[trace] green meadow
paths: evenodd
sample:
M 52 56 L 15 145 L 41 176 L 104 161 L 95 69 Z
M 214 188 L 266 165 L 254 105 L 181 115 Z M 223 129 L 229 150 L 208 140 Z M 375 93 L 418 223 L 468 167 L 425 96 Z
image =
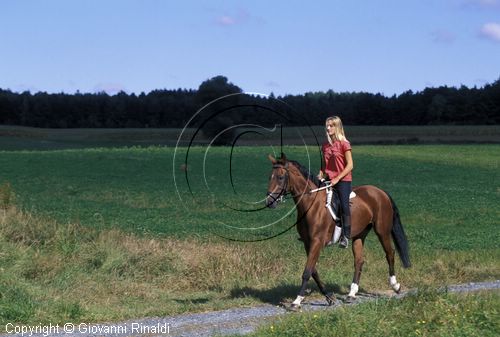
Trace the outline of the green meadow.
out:
M 266 155 L 275 148 L 242 146 L 231 149 L 223 147 L 180 149 L 176 152 L 173 147 L 72 149 L 48 151 L 0 151 L 0 321 L 26 323 L 81 321 L 106 321 L 270 303 L 295 298 L 306 257 L 294 228 L 293 202 L 289 200 L 275 210 L 261 209 L 271 167 Z M 374 184 L 389 192 L 398 206 L 410 245 L 412 269 L 397 268 L 398 279 L 405 288 L 436 287 L 448 284 L 499 279 L 500 205 L 500 144 L 468 145 L 357 145 L 353 151 L 355 164 L 354 185 Z M 318 268 L 329 289 L 345 294 L 352 277 L 351 251 L 329 248 L 323 251 Z M 374 234 L 370 234 L 366 244 L 366 262 L 361 280 L 361 292 L 388 291 L 386 258 Z M 319 167 L 318 149 L 290 146 L 285 148 L 288 158 L 297 160 L 316 173 Z M 378 309 L 365 304 L 345 315 L 352 315 L 359 310 L 371 312 L 374 317 Z M 498 296 L 494 295 L 492 305 L 498 304 Z M 322 317 L 326 322 L 340 317 Z M 450 306 L 461 298 L 452 297 Z
M 277 210 L 261 209 L 271 167 L 267 158 L 270 149 L 258 147 L 227 148 L 216 147 L 207 151 L 201 147 L 190 148 L 186 161 L 186 149 L 176 151 L 172 148 L 151 147 L 147 148 L 93 149 L 34 152 L 24 151 L 3 152 L 0 157 L 1 183 L 10 185 L 18 206 L 26 211 L 54 219 L 61 223 L 71 223 L 99 229 L 121 229 L 128 232 L 172 235 L 181 238 L 229 231 L 235 226 L 233 237 L 255 235 L 255 239 L 279 232 L 293 224 L 295 217 L 291 200 Z M 355 162 L 354 185 L 370 184 L 377 185 L 391 194 L 399 207 L 414 243 L 428 247 L 457 250 L 495 247 L 500 234 L 491 227 L 500 223 L 499 194 L 500 183 L 498 145 L 427 145 L 423 146 L 357 146 L 354 150 Z M 319 155 L 314 149 L 305 150 L 299 147 L 288 147 L 286 151 L 290 159 L 296 159 L 315 173 L 319 167 Z M 249 228 L 257 228 L 282 218 L 286 218 L 264 231 L 250 232 Z M 187 170 L 182 168 L 187 161 Z

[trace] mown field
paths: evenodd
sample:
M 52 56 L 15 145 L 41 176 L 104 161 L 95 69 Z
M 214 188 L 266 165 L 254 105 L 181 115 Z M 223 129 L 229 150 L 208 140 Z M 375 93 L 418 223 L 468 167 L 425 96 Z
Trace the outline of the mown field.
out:
M 175 147 L 178 141 L 180 146 L 187 146 L 197 130 L 189 128 L 185 129 L 177 129 L 173 128 L 163 129 L 150 128 L 128 129 L 48 129 L 14 126 L 0 125 L 0 150 L 54 150 L 104 147 L 108 148 L 138 146 L 142 147 L 155 146 L 164 146 Z M 500 143 L 500 129 L 495 125 L 435 125 L 431 126 L 348 126 L 348 137 L 353 144 L 457 144 L 474 143 L 479 144 Z M 253 133 L 249 136 L 243 137 L 238 140 L 238 144 L 250 146 L 259 145 L 267 145 L 269 139 L 279 142 L 281 137 L 285 143 L 291 145 L 315 144 L 323 141 L 324 133 L 324 126 L 313 126 L 309 127 L 290 127 L 278 128 L 273 132 L 264 132 L 260 129 L 249 129 L 260 131 L 260 134 Z M 195 145 L 206 144 L 207 140 L 203 138 L 202 132 L 192 139 Z M 240 133 L 250 130 L 239 128 Z
M 277 210 L 260 209 L 271 167 L 266 157 L 274 149 L 264 147 L 210 148 L 196 147 L 175 152 L 173 147 L 151 147 L 147 148 L 86 149 L 47 151 L 3 151 L 0 157 L 0 320 L 27 323 L 79 321 L 104 321 L 269 303 L 295 298 L 306 256 L 293 228 L 272 240 L 244 242 L 250 240 L 262 240 L 280 233 L 292 225 L 294 220 L 292 202 L 287 202 Z M 375 184 L 389 192 L 398 205 L 410 244 L 413 267 L 407 270 L 397 269 L 398 278 L 405 288 L 437 287 L 441 285 L 500 279 L 500 234 L 498 230 L 500 223 L 500 145 L 395 145 L 391 146 L 359 145 L 354 148 L 355 184 Z M 331 248 L 323 250 L 318 269 L 330 289 L 346 294 L 352 275 L 352 259 L 350 251 Z M 367 240 L 366 262 L 361 282 L 361 291 L 375 292 L 388 289 L 385 257 L 374 235 Z M 316 149 L 290 146 L 285 148 L 289 158 L 296 159 L 316 172 L 319 166 Z M 344 314 L 351 318 L 359 310 L 366 311 L 371 318 L 379 316 L 377 307 L 364 306 Z M 432 295 L 438 301 L 465 303 L 460 299 Z M 495 308 L 498 304 L 498 295 L 484 305 Z M 489 324 L 492 320 L 484 316 L 481 320 Z M 421 323 L 409 323 L 412 329 Z

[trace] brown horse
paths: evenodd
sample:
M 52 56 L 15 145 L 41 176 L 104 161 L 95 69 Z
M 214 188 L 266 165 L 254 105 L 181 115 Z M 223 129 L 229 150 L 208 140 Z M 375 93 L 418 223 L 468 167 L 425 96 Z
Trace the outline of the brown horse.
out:
M 326 207 L 326 190 L 311 193 L 311 191 L 318 188 L 319 181 L 297 162 L 289 160 L 283 155 L 278 159 L 268 156 L 273 165 L 266 201 L 266 207 L 275 208 L 282 197 L 289 194 L 293 197 L 297 210 L 297 229 L 307 254 L 307 261 L 302 277 L 302 285 L 296 299 L 292 304 L 292 308 L 298 308 L 304 298 L 307 283 L 312 276 L 330 306 L 334 300 L 333 296 L 327 293 L 316 269 L 316 265 L 322 248 L 331 240 L 335 224 L 334 220 Z M 352 249 L 354 257 L 354 275 L 348 296 L 348 300 L 355 298 L 359 285 L 363 262 L 363 250 L 364 240 L 372 227 L 375 231 L 384 250 L 389 267 L 389 284 L 395 292 L 399 292 L 400 286 L 395 277 L 394 264 L 394 250 L 391 244 L 391 237 L 394 242 L 404 267 L 410 267 L 408 244 L 400 219 L 397 207 L 391 197 L 384 191 L 374 186 L 366 185 L 353 188 L 357 196 L 351 199 L 351 225 Z

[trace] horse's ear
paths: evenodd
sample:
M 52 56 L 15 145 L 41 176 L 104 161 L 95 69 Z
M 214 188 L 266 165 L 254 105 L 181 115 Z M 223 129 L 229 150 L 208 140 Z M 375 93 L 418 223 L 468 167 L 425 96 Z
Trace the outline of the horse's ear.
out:
M 284 164 L 287 160 L 286 156 L 282 151 L 281 154 L 281 159 Z
M 271 162 L 273 165 L 277 163 L 277 160 L 270 154 L 269 153 L 268 158 Z

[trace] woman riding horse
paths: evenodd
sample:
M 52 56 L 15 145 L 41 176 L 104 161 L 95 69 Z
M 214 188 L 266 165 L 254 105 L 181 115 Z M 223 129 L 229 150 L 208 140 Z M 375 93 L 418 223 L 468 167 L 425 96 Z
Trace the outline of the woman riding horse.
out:
M 325 189 L 312 194 L 311 191 L 318 188 L 318 180 L 296 161 L 288 160 L 283 153 L 280 159 L 268 156 L 273 165 L 266 200 L 266 207 L 275 208 L 283 196 L 290 194 L 293 198 L 297 209 L 297 218 L 296 225 L 307 254 L 307 260 L 302 277 L 302 283 L 298 296 L 292 304 L 292 308 L 299 308 L 304 297 L 307 283 L 312 276 L 328 303 L 332 305 L 333 299 L 327 292 L 316 269 L 316 265 L 322 248 L 331 240 L 335 225 L 335 222 L 325 206 L 326 200 L 326 194 Z M 394 250 L 391 244 L 391 238 L 394 243 L 405 268 L 410 266 L 408 243 L 400 219 L 397 207 L 392 199 L 386 192 L 372 185 L 366 185 L 353 188 L 357 196 L 352 200 L 351 211 L 351 235 L 355 269 L 348 299 L 355 298 L 359 288 L 359 284 L 363 262 L 363 246 L 367 233 L 373 228 L 385 252 L 389 268 L 389 282 L 394 292 L 399 292 L 400 286 L 396 279 L 394 268 Z

